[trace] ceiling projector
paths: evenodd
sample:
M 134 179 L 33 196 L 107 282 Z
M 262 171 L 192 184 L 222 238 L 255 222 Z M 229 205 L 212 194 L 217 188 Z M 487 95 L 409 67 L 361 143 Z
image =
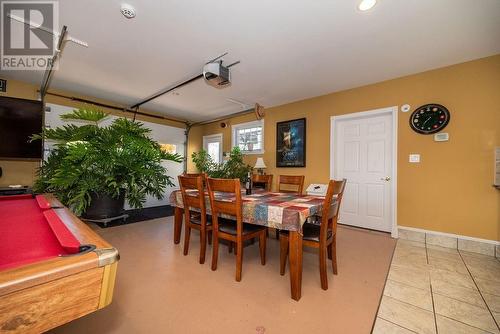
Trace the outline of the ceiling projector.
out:
M 230 72 L 229 67 L 222 66 L 222 62 L 211 62 L 206 64 L 203 68 L 203 76 L 206 82 L 210 85 L 217 88 L 224 88 L 230 84 Z

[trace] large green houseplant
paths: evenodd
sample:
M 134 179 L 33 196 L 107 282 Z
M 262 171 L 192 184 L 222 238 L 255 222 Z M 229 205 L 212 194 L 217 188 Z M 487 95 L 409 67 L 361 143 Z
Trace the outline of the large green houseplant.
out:
M 54 129 L 45 128 L 41 134 L 33 135 L 32 140 L 43 139 L 56 142 L 54 148 L 38 172 L 38 178 L 35 183 L 35 192 L 54 192 L 61 201 L 79 215 L 91 210 L 92 206 L 102 204 L 98 201 L 111 198 L 121 202 L 121 211 L 124 199 L 134 208 L 141 208 L 148 195 L 152 195 L 159 199 L 163 198 L 163 191 L 167 185 L 173 186 L 171 178 L 167 174 L 166 168 L 161 165 L 162 160 L 182 161 L 181 155 L 164 152 L 157 143 L 148 137 L 150 130 L 141 123 L 124 118 L 117 118 L 108 126 L 100 126 L 100 122 L 106 118 L 107 114 L 97 109 L 85 107 L 60 116 L 63 120 L 81 122 L 85 125 L 68 124 Z
M 239 147 L 233 147 L 229 155 L 229 159 L 222 163 L 215 163 L 212 158 L 205 149 L 198 152 L 193 152 L 191 156 L 192 160 L 199 172 L 206 173 L 209 177 L 218 178 L 225 178 L 227 179 L 238 178 L 245 183 L 248 173 L 252 171 L 252 167 L 243 161 L 243 155 Z

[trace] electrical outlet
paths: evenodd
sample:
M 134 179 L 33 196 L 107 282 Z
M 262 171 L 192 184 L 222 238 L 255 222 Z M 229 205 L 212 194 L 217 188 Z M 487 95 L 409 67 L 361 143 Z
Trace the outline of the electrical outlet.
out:
M 412 163 L 419 163 L 420 161 L 420 154 L 410 154 L 409 157 L 409 162 Z

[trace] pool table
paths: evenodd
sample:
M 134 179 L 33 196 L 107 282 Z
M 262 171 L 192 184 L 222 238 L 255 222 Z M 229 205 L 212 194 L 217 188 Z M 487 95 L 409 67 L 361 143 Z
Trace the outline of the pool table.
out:
M 34 195 L 0 196 L 0 333 L 41 333 L 104 307 L 111 303 L 119 256 L 118 251 L 99 236 L 58 201 L 52 194 Z

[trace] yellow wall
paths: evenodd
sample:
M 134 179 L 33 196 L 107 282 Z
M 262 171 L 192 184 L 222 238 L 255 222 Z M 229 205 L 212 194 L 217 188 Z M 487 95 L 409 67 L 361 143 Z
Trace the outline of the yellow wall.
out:
M 3 170 L 3 175 L 0 179 L 0 185 L 18 184 L 27 185 L 32 185 L 36 176 L 36 170 L 40 162 L 28 161 L 10 161 L 0 160 L 0 166 Z M 8 81 L 7 86 L 7 92 L 4 93 L 0 92 L 0 96 L 5 96 L 29 99 L 38 99 L 37 89 L 40 87 L 34 85 L 0 76 Z M 46 102 L 61 105 L 78 108 L 84 105 L 84 103 L 72 101 L 68 99 L 47 95 Z M 178 127 L 185 128 L 184 123 L 165 120 L 147 116 L 137 115 L 137 119 L 152 122 Z M 63 95 L 72 96 L 112 105 L 117 105 L 109 101 L 64 91 L 50 90 L 51 92 L 58 93 Z M 109 113 L 121 116 L 132 117 L 131 113 L 123 113 L 112 109 L 100 108 Z M 153 112 L 145 110 L 140 110 L 149 113 L 154 114 Z
M 445 131 L 451 135 L 448 142 L 434 142 L 432 136 L 419 135 L 411 130 L 408 124 L 410 113 L 398 113 L 398 225 L 407 226 L 500 241 L 500 191 L 493 188 L 493 148 L 500 145 L 500 55 L 491 57 L 353 89 L 266 109 L 265 122 L 265 152 L 263 156 L 269 174 L 302 174 L 306 176 L 306 183 L 324 183 L 329 179 L 330 157 L 329 148 L 331 116 L 401 105 L 408 103 L 414 108 L 427 103 L 440 103 L 451 111 L 451 120 Z M 276 122 L 293 119 L 307 117 L 307 168 L 275 168 Z M 190 154 L 202 146 L 202 135 L 224 133 L 224 151 L 229 151 L 231 143 L 231 127 L 221 129 L 218 122 L 202 126 L 190 134 Z M 246 115 L 227 120 L 230 125 L 256 119 L 252 115 Z M 408 164 L 409 153 L 421 153 L 421 164 Z M 245 158 L 252 166 L 255 162 L 257 155 L 249 155 Z M 194 169 L 192 164 L 187 168 Z

